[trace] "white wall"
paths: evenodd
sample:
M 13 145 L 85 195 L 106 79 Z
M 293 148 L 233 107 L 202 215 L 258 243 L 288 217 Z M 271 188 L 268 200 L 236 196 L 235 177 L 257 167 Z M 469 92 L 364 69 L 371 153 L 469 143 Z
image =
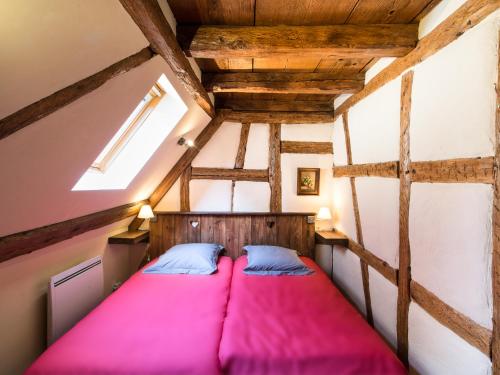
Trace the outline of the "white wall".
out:
M 414 68 L 410 133 L 410 152 L 412 160 L 435 160 L 493 155 L 496 96 L 498 35 L 500 16 L 498 11 L 449 45 Z M 491 249 L 492 186 L 484 184 L 441 184 L 413 183 L 411 189 L 410 215 L 409 219 L 412 279 L 424 286 L 445 302 L 486 328 L 492 328 Z M 491 372 L 491 363 L 488 357 L 436 321 L 413 302 L 410 309 L 409 330 L 410 364 L 421 374 L 486 374 Z M 399 159 L 400 76 L 366 98 L 349 110 L 349 125 L 354 163 L 374 163 Z M 399 229 L 399 180 L 370 177 L 356 179 L 357 194 L 365 247 L 394 267 L 398 267 Z M 397 289 L 370 267 L 369 273 L 370 289 L 375 326 L 394 346 L 396 337 L 396 311 Z M 347 177 L 333 180 L 333 201 L 337 227 L 354 239 L 356 234 L 352 208 L 351 191 Z M 360 300 L 362 291 L 356 266 L 359 260 L 353 253 L 350 257 L 354 260 L 346 263 L 345 254 L 334 250 L 334 279 L 356 299 Z M 421 23 L 420 34 L 424 35 L 460 5 L 461 1 L 444 1 Z M 334 125 L 335 165 L 346 165 L 345 147 L 342 120 L 338 119 Z M 371 78 L 388 63 L 381 62 L 366 77 Z

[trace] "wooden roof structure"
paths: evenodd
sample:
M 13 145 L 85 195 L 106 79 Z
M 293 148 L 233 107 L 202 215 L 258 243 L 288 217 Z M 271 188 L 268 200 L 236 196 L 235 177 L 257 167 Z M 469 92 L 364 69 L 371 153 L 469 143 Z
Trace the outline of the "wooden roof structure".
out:
M 381 57 L 397 57 L 407 54 L 417 43 L 417 22 L 439 2 L 434 0 L 397 1 L 349 0 L 324 1 L 316 0 L 232 0 L 187 2 L 183 0 L 167 0 L 177 22 L 177 39 L 187 55 L 194 56 L 203 73 L 203 82 L 207 92 L 214 92 L 216 108 L 228 108 L 236 110 L 287 111 L 332 111 L 333 99 L 340 94 L 357 92 L 363 88 L 365 71 Z M 336 41 L 344 48 L 334 48 Z

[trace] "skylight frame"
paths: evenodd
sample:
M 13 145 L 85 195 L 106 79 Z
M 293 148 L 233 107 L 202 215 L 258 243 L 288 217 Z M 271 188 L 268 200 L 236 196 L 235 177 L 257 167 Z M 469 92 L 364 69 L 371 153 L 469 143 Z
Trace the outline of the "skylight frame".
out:
M 136 112 L 138 107 L 143 106 L 133 119 L 127 118 L 126 122 L 122 126 L 126 125 L 125 129 L 122 133 L 116 140 L 112 139 L 98 156 L 89 168 L 91 171 L 104 173 L 107 169 L 129 142 L 137 131 L 142 126 L 149 116 L 160 102 L 164 98 L 166 94 L 165 90 L 156 82 L 150 90 L 141 101 L 132 113 Z M 148 96 L 151 98 L 144 102 L 144 101 Z M 109 147 L 109 143 L 113 143 L 111 147 Z M 102 157 L 101 154 L 106 151 Z M 119 133 L 121 129 L 117 132 Z

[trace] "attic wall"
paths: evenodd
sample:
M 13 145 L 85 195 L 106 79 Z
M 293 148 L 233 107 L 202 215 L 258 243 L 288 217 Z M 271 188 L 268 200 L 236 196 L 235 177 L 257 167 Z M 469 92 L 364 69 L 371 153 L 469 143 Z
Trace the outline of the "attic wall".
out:
M 332 202 L 331 183 L 331 175 L 332 155 L 300 154 L 281 154 L 282 186 L 282 212 L 315 212 L 322 206 L 331 207 Z M 230 168 L 234 167 L 240 136 L 241 124 L 225 122 L 201 151 L 192 163 L 192 167 Z M 190 205 L 191 211 L 231 211 L 231 181 L 207 180 L 190 180 Z M 235 185 L 234 194 L 233 210 L 243 212 L 269 212 L 270 190 L 268 182 L 259 182 L 237 181 Z M 269 124 L 251 124 L 243 169 L 268 169 L 269 149 Z M 332 136 L 332 124 L 304 124 L 302 125 L 282 125 L 281 136 L 282 140 L 321 142 L 331 142 Z M 296 176 L 298 167 L 320 168 L 320 196 L 296 196 Z M 180 209 L 180 200 L 179 182 L 178 181 L 157 206 L 156 210 L 174 211 Z
M 32 124 L 0 141 L 0 205 L 3 219 L 0 223 L 0 237 L 6 235 L 70 219 L 147 198 L 185 150 L 175 143 L 180 136 L 194 138 L 210 120 L 204 111 L 196 105 L 162 58 L 156 57 L 142 65 L 109 81 L 99 88 L 60 110 Z M 0 3 L 0 44 L 3 48 L 0 63 L 0 119 L 54 92 L 91 75 L 146 47 L 148 42 L 118 1 L 78 1 L 52 0 L 37 2 L 22 0 Z M 20 374 L 45 348 L 46 305 L 45 299 L 49 277 L 98 254 L 104 255 L 105 292 L 109 293 L 114 282 L 125 280 L 136 269 L 144 250 L 144 245 L 132 248 L 122 245 L 107 246 L 107 237 L 126 230 L 130 218 L 26 255 L 0 263 L 0 333 L 0 374 Z M 109 191 L 70 191 L 77 181 L 161 74 L 165 74 L 188 107 L 186 114 L 126 189 Z M 165 2 L 160 2 L 167 18 L 175 31 L 175 23 Z
M 498 34 L 500 14 L 496 12 L 452 43 L 414 68 L 410 124 L 410 159 L 415 161 L 494 156 L 494 136 L 498 49 Z M 492 329 L 491 259 L 492 245 L 491 237 L 493 190 L 492 185 L 475 183 L 413 183 L 411 189 L 409 228 L 412 279 L 433 293 L 441 300 L 483 327 Z M 421 374 L 491 374 L 491 361 L 488 357 L 434 318 L 412 300 L 409 315 L 409 364 Z M 348 118 L 353 164 L 399 160 L 401 77 L 398 77 L 348 110 Z M 399 231 L 399 179 L 372 177 L 357 177 L 355 181 L 365 248 L 393 267 L 398 269 Z M 396 312 L 398 288 L 369 266 L 369 286 L 375 328 L 396 348 Z M 333 258 L 334 280 L 362 308 L 364 301 L 358 257 L 353 253 L 335 246 Z M 357 238 L 349 178 L 333 178 L 334 225 L 353 239 Z M 347 165 L 347 159 L 343 124 L 341 116 L 333 125 L 334 165 Z M 430 13 L 430 20 L 435 24 L 435 13 Z M 353 259 L 346 263 L 346 255 Z

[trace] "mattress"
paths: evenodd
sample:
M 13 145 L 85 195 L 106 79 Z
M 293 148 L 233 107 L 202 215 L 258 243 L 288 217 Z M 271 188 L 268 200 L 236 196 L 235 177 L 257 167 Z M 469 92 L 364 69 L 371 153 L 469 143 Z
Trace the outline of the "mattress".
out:
M 220 257 L 218 264 L 218 272 L 212 275 L 165 275 L 136 273 L 120 288 L 106 299 L 101 304 L 44 352 L 27 371 L 27 375 L 90 374 L 139 374 L 143 375 L 158 374 L 220 374 L 218 351 L 230 287 L 232 268 L 232 260 L 228 257 Z
M 247 263 L 246 256 L 237 259 L 234 264 L 230 296 L 221 342 L 219 355 L 223 372 L 229 374 L 337 374 L 406 374 L 405 368 L 381 337 L 376 333 L 335 287 L 322 270 L 311 259 L 301 258 L 307 265 L 315 271 L 311 276 L 267 276 L 245 275 L 243 269 Z

